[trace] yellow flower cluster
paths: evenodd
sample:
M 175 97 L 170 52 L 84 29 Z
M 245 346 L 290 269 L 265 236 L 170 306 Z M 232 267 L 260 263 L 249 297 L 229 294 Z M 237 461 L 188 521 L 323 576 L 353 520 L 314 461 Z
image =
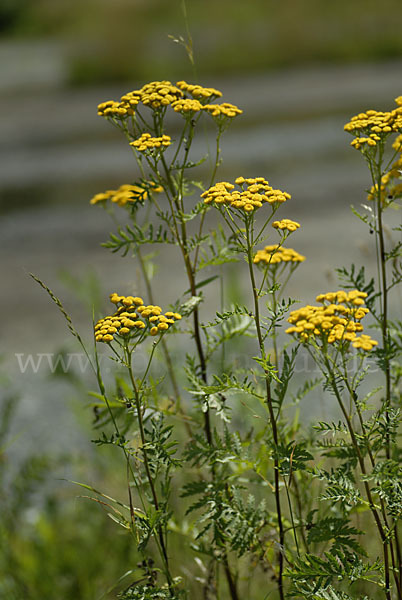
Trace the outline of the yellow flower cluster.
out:
M 377 145 L 377 141 L 379 141 L 382 139 L 376 134 L 372 134 L 371 137 L 359 137 L 354 139 L 351 143 L 352 146 L 359 150 L 361 148 L 366 144 L 369 146 L 373 147 Z
M 148 150 L 160 149 L 163 150 L 171 144 L 171 140 L 170 136 L 166 135 L 162 135 L 161 137 L 153 137 L 148 133 L 143 133 L 140 138 L 130 143 L 130 145 L 136 148 L 140 152 L 144 152 Z
M 133 115 L 137 105 L 141 102 L 146 106 L 156 109 L 167 106 L 183 96 L 183 92 L 177 87 L 172 85 L 170 81 L 154 81 L 145 85 L 139 90 L 134 90 L 123 95 L 119 101 L 107 101 L 98 105 L 98 115 L 106 117 L 124 118 Z
M 213 202 L 217 204 L 225 204 L 237 209 L 243 210 L 247 212 L 252 212 L 260 207 L 265 203 L 273 204 L 284 202 L 292 197 L 288 193 L 273 189 L 263 177 L 251 178 L 238 177 L 235 181 L 242 191 L 236 190 L 233 184 L 226 182 L 221 182 L 216 184 L 200 195 L 206 204 Z
M 362 334 L 362 335 L 358 337 L 352 342 L 352 346 L 355 348 L 359 349 L 360 348 L 366 351 L 370 351 L 376 345 L 378 345 L 378 341 L 374 340 L 369 336 L 365 334 Z
M 140 91 L 141 93 L 141 102 L 146 106 L 150 106 L 155 109 L 157 109 L 161 107 L 170 105 L 170 104 L 183 96 L 183 92 L 169 81 L 154 81 L 143 86 Z
M 402 152 L 402 134 L 398 136 L 397 137 L 392 145 L 393 149 L 397 151 L 398 152 Z M 402 96 L 401 97 L 402 99 Z
M 182 318 L 179 313 L 169 311 L 163 314 L 161 306 L 151 305 L 145 305 L 142 298 L 130 296 L 121 296 L 116 293 L 111 293 L 110 298 L 111 302 L 117 306 L 116 312 L 99 320 L 95 326 L 95 338 L 97 342 L 101 342 L 110 343 L 118 336 L 126 339 L 139 333 L 143 330 L 147 330 L 151 336 L 163 333 L 178 320 Z
M 123 119 L 133 115 L 138 104 L 142 104 L 156 110 L 170 105 L 177 112 L 183 113 L 196 112 L 204 110 L 211 114 L 214 118 L 232 118 L 242 113 L 240 109 L 231 103 L 213 104 L 204 104 L 211 99 L 221 97 L 222 93 L 214 88 L 208 88 L 198 85 L 190 84 L 184 81 L 179 81 L 175 86 L 169 81 L 155 81 L 144 85 L 141 89 L 132 91 L 123 95 L 119 101 L 109 100 L 98 105 L 98 115 L 108 118 Z M 190 99 L 184 96 L 189 93 Z
M 189 84 L 184 81 L 180 81 L 176 83 L 176 84 L 179 89 L 186 93 L 190 94 L 193 98 L 201 100 L 206 100 L 212 97 L 212 96 L 221 97 L 222 93 L 218 90 L 214 88 L 207 88 L 199 85 Z
M 292 248 L 286 248 L 277 244 L 275 245 L 267 245 L 264 249 L 258 250 L 253 260 L 254 264 L 263 263 L 268 265 L 272 265 L 280 263 L 299 263 L 305 261 L 305 256 L 300 254 Z
M 402 131 L 402 108 L 401 97 L 397 97 L 395 101 L 398 106 L 394 109 L 387 112 L 372 110 L 368 110 L 353 117 L 344 127 L 344 130 L 358 137 L 350 143 L 357 149 L 360 149 L 366 145 L 373 147 L 386 136 L 391 133 L 397 133 Z
M 180 99 L 171 104 L 175 112 L 188 113 L 193 112 L 197 112 L 203 109 L 203 106 L 199 100 L 195 99 L 186 98 L 184 99 Z
M 111 101 L 106 101 L 98 105 L 98 115 L 108 118 L 108 117 L 121 118 L 134 115 L 134 111 L 132 107 L 129 103 L 122 101 L 121 102 L 117 101 L 109 100 Z
M 275 221 L 271 224 L 273 228 L 281 230 L 285 230 L 289 232 L 293 232 L 297 230 L 300 226 L 301 225 L 297 222 L 289 219 L 281 219 L 283 220 Z
M 220 104 L 207 104 L 202 108 L 213 116 L 211 117 L 227 117 L 232 118 L 243 113 L 243 111 L 234 105 L 229 103 L 224 103 Z
M 348 292 L 342 290 L 318 295 L 316 299 L 323 306 L 312 306 L 308 305 L 291 313 L 288 319 L 292 326 L 285 331 L 289 334 L 296 334 L 300 341 L 307 342 L 312 339 L 326 343 L 333 344 L 337 342 L 352 342 L 353 347 L 370 350 L 379 343 L 367 335 L 356 335 L 364 330 L 361 321 L 369 311 L 364 305 L 364 299 L 368 294 L 355 290 Z
M 124 206 L 128 203 L 133 203 L 137 201 L 143 201 L 147 199 L 148 193 L 146 189 L 137 185 L 124 184 L 116 190 L 108 190 L 102 193 L 98 193 L 90 200 L 90 204 L 94 205 L 95 204 L 105 202 L 109 200 L 119 206 Z M 164 188 L 150 181 L 146 186 L 153 192 L 162 192 Z

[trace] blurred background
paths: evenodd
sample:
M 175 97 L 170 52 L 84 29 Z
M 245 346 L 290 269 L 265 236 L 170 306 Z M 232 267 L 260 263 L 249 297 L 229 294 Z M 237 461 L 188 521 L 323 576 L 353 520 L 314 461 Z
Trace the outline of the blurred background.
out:
M 350 214 L 349 206 L 364 204 L 370 181 L 362 156 L 351 148 L 342 127 L 351 115 L 368 108 L 391 110 L 394 98 L 402 93 L 402 8 L 400 0 L 338 0 L 334 3 L 321 0 L 279 2 L 275 0 L 186 0 L 31 0 L 1 0 L 0 9 L 0 252 L 2 271 L 1 301 L 2 421 L 0 449 L 3 531 L 10 543 L 0 562 L 5 581 L 0 598 L 97 598 L 122 575 L 121 558 L 130 555 L 126 538 L 111 536 L 114 545 L 103 543 L 108 527 L 103 513 L 87 506 L 61 478 L 100 479 L 117 486 L 118 476 L 104 470 L 111 456 L 91 447 L 91 416 L 86 407 L 86 385 L 78 364 L 75 371 L 49 368 L 48 354 L 79 352 L 56 308 L 28 274 L 33 271 L 62 298 L 84 338 L 89 340 L 93 305 L 100 308 L 111 291 L 130 292 L 139 278 L 135 264 L 100 247 L 114 226 L 102 210 L 88 205 L 95 193 L 132 181 L 137 176 L 130 150 L 121 135 L 97 114 L 97 104 L 156 79 L 185 80 L 219 88 L 224 97 L 244 110 L 223 137 L 220 177 L 229 180 L 239 175 L 267 177 L 271 184 L 293 194 L 285 214 L 303 225 L 290 244 L 307 257 L 288 293 L 310 303 L 318 293 L 337 285 L 334 268 L 354 262 L 374 268 L 375 250 L 365 226 Z M 156 291 L 163 290 L 167 303 L 175 300 L 182 276 L 178 271 L 174 290 L 162 273 L 154 281 Z M 196 71 L 180 39 L 188 40 L 191 33 Z M 57 558 L 51 551 L 59 539 Z M 27 361 L 30 353 L 38 368 Z

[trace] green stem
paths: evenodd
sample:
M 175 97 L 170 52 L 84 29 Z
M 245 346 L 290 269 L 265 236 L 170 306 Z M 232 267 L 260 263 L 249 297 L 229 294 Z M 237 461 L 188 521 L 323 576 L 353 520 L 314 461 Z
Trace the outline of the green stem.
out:
M 284 600 L 283 577 L 284 559 L 284 532 L 280 497 L 279 474 L 279 463 L 277 453 L 279 439 L 278 435 L 277 424 L 274 413 L 270 383 L 270 375 L 268 371 L 265 371 L 266 402 L 268 410 L 275 450 L 274 467 L 274 490 L 279 532 L 279 542 L 278 561 L 279 567 L 278 580 L 278 588 L 280 600 Z M 255 320 L 257 335 L 261 358 L 265 359 L 265 352 L 260 320 L 260 316 L 258 292 L 253 269 L 253 258 L 252 254 L 253 250 L 253 242 L 251 238 L 250 227 L 250 223 L 247 219 L 246 224 L 247 248 L 247 259 L 254 303 Z
M 387 600 L 391 600 L 390 583 L 390 571 L 388 549 L 389 541 L 385 532 L 373 500 L 370 488 L 368 482 L 364 479 L 363 484 L 365 489 L 368 502 L 382 542 L 384 560 L 385 582 L 386 587 L 385 592 Z M 351 419 L 344 405 L 335 380 L 332 374 L 331 367 L 327 359 L 325 361 L 327 372 L 325 373 L 329 378 L 330 383 L 345 419 L 347 426 L 358 460 L 361 472 L 365 477 L 367 474 L 364 459 L 361 453 L 360 449 L 353 427 Z
M 166 364 L 171 381 L 173 390 L 175 397 L 175 403 L 177 410 L 183 418 L 185 428 L 189 436 L 193 437 L 191 426 L 185 413 L 181 405 L 181 397 L 172 361 L 165 339 L 162 336 L 161 343 L 162 349 L 165 358 Z M 140 248 L 137 248 L 137 255 L 139 259 L 141 270 L 150 302 L 154 304 L 152 288 L 148 275 L 147 275 L 143 257 L 142 256 Z
M 387 281 L 386 266 L 385 247 L 382 214 L 380 182 L 381 182 L 381 170 L 379 167 L 378 182 L 377 208 L 378 220 L 378 236 L 380 255 L 381 288 L 382 300 L 382 342 L 385 355 L 384 357 L 386 386 L 385 395 L 385 416 L 387 424 L 389 424 L 389 411 L 391 400 L 391 382 L 390 363 L 388 355 L 389 347 L 388 316 L 388 296 Z M 387 430 L 385 443 L 386 457 L 390 459 L 390 438 Z
M 300 557 L 300 552 L 298 542 L 298 538 L 296 533 L 296 529 L 294 519 L 291 500 L 290 498 L 289 489 L 289 485 L 286 481 L 285 476 L 283 479 L 284 481 L 287 498 L 289 510 L 292 526 L 293 533 L 298 557 Z M 290 478 L 289 476 L 289 480 L 290 482 Z
M 300 525 L 301 535 L 306 552 L 309 553 L 309 548 L 307 540 L 305 533 L 305 527 L 303 523 L 303 513 L 301 500 L 299 487 L 297 482 L 297 478 L 296 473 L 292 480 L 295 493 L 294 493 L 296 500 L 296 504 L 298 515 L 297 515 Z
M 97 352 L 95 348 L 96 371 L 96 375 L 99 389 L 108 411 L 116 433 L 119 439 L 122 437 L 116 420 L 107 396 L 104 384 L 101 375 Z M 125 447 L 122 448 L 126 461 L 127 469 L 130 473 L 137 490 L 142 506 L 145 512 L 145 503 L 139 484 L 135 475 L 131 464 L 130 457 Z M 128 487 L 128 491 L 130 506 L 130 515 L 132 524 L 135 526 L 135 519 L 131 496 L 130 483 L 129 478 L 127 479 Z M 121 360 L 120 356 L 117 357 Z M 115 350 L 111 347 L 113 351 Z
M 126 363 L 131 383 L 133 388 L 141 440 L 142 446 L 142 452 L 144 460 L 144 466 L 152 497 L 155 510 L 159 512 L 159 504 L 152 476 L 150 470 L 147 452 L 145 448 L 146 443 L 140 395 L 141 388 L 137 386 L 133 373 L 131 360 L 132 356 L 132 351 L 126 346 L 125 351 L 126 359 Z M 168 583 L 171 596 L 174 597 L 173 586 L 173 579 L 170 572 L 169 561 L 162 526 L 158 525 L 157 529 L 160 547 L 165 569 L 165 573 Z

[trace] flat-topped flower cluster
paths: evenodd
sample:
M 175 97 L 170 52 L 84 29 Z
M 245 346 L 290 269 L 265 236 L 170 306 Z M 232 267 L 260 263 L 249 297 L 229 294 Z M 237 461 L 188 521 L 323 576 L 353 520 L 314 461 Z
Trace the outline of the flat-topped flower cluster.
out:
M 120 341 L 126 340 L 131 337 L 137 337 L 139 333 L 142 339 L 148 333 L 152 336 L 163 333 L 169 329 L 169 327 L 182 318 L 180 314 L 176 312 L 169 311 L 164 314 L 161 307 L 156 305 L 145 305 L 142 297 L 124 296 L 119 295 L 113 292 L 110 296 L 111 302 L 117 306 L 117 310 L 112 314 L 98 320 L 94 328 L 96 341 L 108 343 L 112 342 L 113 340 Z
M 353 347 L 369 351 L 379 343 L 366 334 L 358 336 L 363 330 L 362 320 L 370 310 L 364 306 L 367 293 L 356 290 L 348 292 L 342 290 L 318 295 L 315 300 L 322 306 L 312 306 L 308 305 L 295 311 L 292 311 L 288 320 L 293 325 L 285 331 L 289 334 L 295 334 L 300 341 L 305 343 L 313 341 L 320 342 L 324 345 L 344 342 L 351 343 Z
M 229 103 L 215 104 L 210 101 L 222 96 L 222 93 L 214 88 L 209 88 L 180 81 L 175 85 L 168 81 L 155 81 L 148 83 L 138 90 L 134 90 L 123 95 L 119 101 L 109 100 L 98 105 L 98 115 L 119 120 L 134 116 L 139 104 L 157 111 L 169 106 L 177 112 L 185 114 L 202 110 L 217 118 L 224 117 L 232 118 L 244 112 L 234 105 Z
M 164 135 L 157 137 L 153 137 L 148 133 L 144 133 L 136 140 L 130 143 L 130 145 L 137 149 L 140 152 L 151 151 L 156 149 L 159 150 L 163 150 L 168 147 L 171 143 L 171 139 L 169 135 Z
M 149 196 L 149 192 L 156 193 L 162 192 L 163 188 L 150 180 L 143 188 L 141 185 L 123 184 L 116 190 L 108 190 L 104 192 L 96 194 L 90 201 L 92 205 L 109 201 L 120 206 L 125 206 L 128 204 L 132 204 L 139 201 L 145 201 Z
M 296 231 L 299 227 L 300 229 L 300 224 L 297 222 L 290 219 L 284 219 L 280 220 L 277 220 L 272 223 L 272 227 L 278 230 L 290 232 L 289 233 Z
M 390 111 L 379 111 L 371 109 L 353 116 L 349 122 L 344 125 L 344 130 L 356 136 L 350 144 L 359 150 L 363 150 L 367 147 L 375 147 L 378 142 L 382 141 L 392 133 L 398 133 L 402 132 L 402 95 L 395 99 L 397 106 L 398 107 Z
M 281 263 L 299 263 L 305 261 L 305 256 L 300 254 L 292 248 L 286 248 L 277 244 L 265 246 L 263 249 L 257 251 L 253 261 L 256 264 L 262 263 L 264 265 L 273 265 Z
M 263 177 L 251 178 L 238 177 L 234 182 L 241 188 L 236 190 L 234 184 L 227 182 L 219 182 L 204 192 L 201 196 L 206 204 L 214 203 L 217 204 L 229 205 L 233 208 L 240 209 L 246 212 L 252 212 L 261 207 L 266 203 L 273 205 L 282 203 L 291 198 L 290 194 L 277 189 L 273 189 Z

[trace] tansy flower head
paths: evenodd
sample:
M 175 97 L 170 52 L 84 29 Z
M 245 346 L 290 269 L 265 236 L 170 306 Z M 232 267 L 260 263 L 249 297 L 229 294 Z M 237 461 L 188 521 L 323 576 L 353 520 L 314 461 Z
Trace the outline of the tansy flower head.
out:
M 271 204 L 280 203 L 290 199 L 290 195 L 279 190 L 274 190 L 263 177 L 251 178 L 238 177 L 235 182 L 241 189 L 235 189 L 235 185 L 227 182 L 221 182 L 216 184 L 206 191 L 201 196 L 206 204 L 214 202 L 216 204 L 224 204 L 236 209 L 250 213 L 259 208 L 265 203 Z
M 355 290 L 348 292 L 342 290 L 335 292 L 329 292 L 324 294 L 320 294 L 316 297 L 316 301 L 324 304 L 327 302 L 331 303 L 335 302 L 340 303 L 345 303 L 352 304 L 356 306 L 360 306 L 364 304 L 364 300 L 367 296 L 366 292 Z
M 357 149 L 359 150 L 360 149 L 366 145 L 369 147 L 373 147 L 377 145 L 377 143 L 381 138 L 376 134 L 372 134 L 372 136 L 370 137 L 358 137 L 353 140 L 352 139 L 351 145 Z
M 283 220 L 273 222 L 272 225 L 273 228 L 283 231 L 293 232 L 301 226 L 298 222 L 288 219 L 281 219 Z
M 148 133 L 143 133 L 141 137 L 134 141 L 129 144 L 139 151 L 139 152 L 143 152 L 157 150 L 162 151 L 166 149 L 171 143 L 171 138 L 167 135 L 163 135 L 160 137 L 153 137 Z
M 120 101 L 109 100 L 98 105 L 98 114 L 107 118 L 112 118 L 120 120 L 133 115 L 135 110 L 139 103 L 156 110 L 167 106 L 183 96 L 183 92 L 169 81 L 154 81 L 145 85 L 139 90 L 128 92 L 121 97 Z
M 306 258 L 291 248 L 286 248 L 277 244 L 275 245 L 267 245 L 264 249 L 257 251 L 253 261 L 255 264 L 262 263 L 263 266 L 269 265 L 273 265 L 281 263 L 299 263 L 304 261 Z
M 361 349 L 367 351 L 371 351 L 374 346 L 378 345 L 378 341 L 377 341 L 373 339 L 368 335 L 363 334 L 352 342 L 353 347 L 359 349 Z
M 148 192 L 162 192 L 163 188 L 151 181 L 138 184 L 139 185 L 124 184 L 116 190 L 109 190 L 105 192 L 97 194 L 90 200 L 90 204 L 104 203 L 108 200 L 120 206 L 125 206 L 128 204 L 132 204 L 139 201 L 145 201 L 148 197 Z
M 199 112 L 203 107 L 199 100 L 186 98 L 187 99 L 180 99 L 172 103 L 172 107 L 175 112 L 179 112 L 183 114 L 187 114 L 192 113 Z
M 121 102 L 109 100 L 98 105 L 98 115 L 106 118 L 123 119 L 133 115 L 134 111 L 131 104 L 125 102 Z
M 154 81 L 143 86 L 140 91 L 141 102 L 146 106 L 148 106 L 154 109 L 159 109 L 169 105 L 183 97 L 183 92 L 178 87 L 173 85 L 170 81 Z
M 356 136 L 356 140 L 351 143 L 358 149 L 364 149 L 368 146 L 375 146 L 377 142 L 386 138 L 389 134 L 402 131 L 402 106 L 399 102 L 399 96 L 396 100 L 398 107 L 388 112 L 369 110 L 354 116 L 344 127 L 346 131 Z
M 307 342 L 313 339 L 324 344 L 345 343 L 353 342 L 353 347 L 369 350 L 378 343 L 365 335 L 356 336 L 363 331 L 363 326 L 360 321 L 364 318 L 369 311 L 363 306 L 366 293 L 356 290 L 348 292 L 342 290 L 335 292 L 330 292 L 318 295 L 316 299 L 322 306 L 307 306 L 291 312 L 288 321 L 293 325 L 285 331 L 289 334 L 295 334 L 301 342 Z
M 131 296 L 122 296 L 114 292 L 110 296 L 110 301 L 115 305 L 117 309 L 112 315 L 104 317 L 97 322 L 94 329 L 95 337 L 96 341 L 108 343 L 115 341 L 121 344 L 124 340 L 131 339 L 135 340 L 142 339 L 148 332 L 151 336 L 161 334 L 168 330 L 171 325 L 182 318 L 179 313 L 169 311 L 165 314 L 162 313 L 162 307 L 155 305 L 145 305 L 142 298 Z
M 398 136 L 397 136 L 392 145 L 393 149 L 399 152 L 402 152 L 402 134 Z M 402 96 L 401 97 L 402 99 Z
M 194 98 L 202 102 L 208 101 L 213 97 L 221 97 L 222 93 L 218 90 L 214 88 L 208 88 L 198 85 L 189 84 L 184 81 L 180 81 L 176 83 L 176 84 L 179 89 L 186 93 L 190 94 Z
M 236 106 L 232 104 L 228 103 L 224 103 L 220 104 L 207 104 L 203 106 L 203 110 L 209 113 L 212 117 L 217 119 L 219 121 L 223 119 L 229 118 L 233 118 L 243 113 L 243 111 Z

